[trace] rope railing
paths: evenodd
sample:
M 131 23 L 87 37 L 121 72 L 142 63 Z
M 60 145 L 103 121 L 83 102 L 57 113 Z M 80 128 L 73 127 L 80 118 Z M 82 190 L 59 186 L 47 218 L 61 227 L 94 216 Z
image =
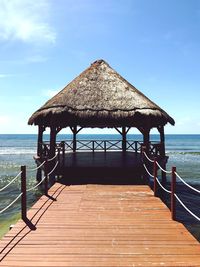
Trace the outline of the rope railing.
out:
M 156 180 L 157 182 L 164 191 L 170 194 L 173 193 L 171 191 L 166 189 L 161 183 L 157 177 L 156 176 Z
M 15 178 L 12 179 L 7 185 L 0 189 L 0 192 L 4 191 L 7 187 L 13 183 L 21 174 L 23 172 L 19 172 L 15 177 Z
M 55 156 L 54 156 L 51 158 L 46 161 L 49 162 L 50 162 L 54 160 L 58 155 L 58 153 L 56 153 Z
M 0 211 L 0 215 L 1 214 L 13 205 L 22 195 L 22 193 L 20 193 L 11 203 Z
M 200 194 L 200 190 L 197 189 L 190 185 L 180 177 L 180 176 L 177 172 L 175 173 L 179 180 L 182 182 L 188 187 L 194 191 Z
M 200 190 L 197 189 L 185 182 L 176 171 L 176 167 L 172 167 L 172 171 L 168 171 L 162 168 L 156 159 L 152 160 L 148 157 L 145 151 L 142 151 L 143 154 L 150 163 L 154 163 L 153 170 L 153 175 L 150 173 L 143 160 L 143 166 L 147 173 L 150 177 L 154 178 L 154 196 L 156 196 L 157 186 L 158 185 L 166 192 L 170 194 L 171 194 L 171 215 L 173 220 L 177 219 L 176 218 L 176 199 L 180 203 L 187 212 L 199 221 L 200 221 L 200 218 L 189 209 L 176 194 L 176 177 L 188 187 L 194 191 L 198 193 L 200 193 Z M 171 174 L 171 190 L 166 189 L 159 180 L 157 176 L 157 168 L 166 173 Z
M 160 170 L 168 174 L 171 174 L 173 172 L 171 171 L 170 171 L 163 169 L 159 163 L 158 162 L 157 160 L 156 163 Z
M 4 190 L 11 184 L 21 175 L 21 192 L 11 203 L 1 210 L 0 209 L 0 214 L 1 214 L 7 210 L 21 197 L 21 216 L 24 221 L 27 219 L 27 207 L 26 194 L 31 191 L 35 189 L 44 182 L 45 182 L 45 194 L 47 194 L 48 190 L 48 180 L 49 176 L 53 174 L 57 167 L 59 163 L 59 160 L 57 160 L 55 164 L 51 170 L 47 174 L 47 166 L 44 164 L 47 164 L 58 156 L 58 152 L 54 157 L 41 163 L 37 168 L 31 169 L 27 169 L 26 171 L 26 166 L 21 166 L 21 170 L 14 179 L 7 184 L 7 185 L 0 189 L 0 193 L 1 192 Z M 32 171 L 40 169 L 43 165 L 45 174 L 43 178 L 34 186 L 28 189 L 26 187 L 26 175 L 27 171 Z
M 45 163 L 45 161 L 43 161 L 40 165 L 35 168 L 30 169 L 32 168 L 28 169 L 27 170 L 27 171 L 32 172 L 37 170 L 41 168 Z
M 34 186 L 26 190 L 26 192 L 29 192 L 35 189 L 44 182 L 45 179 L 48 179 L 49 175 L 51 175 L 55 170 L 58 165 L 59 161 L 58 160 L 50 172 L 46 174 L 43 178 L 44 179 L 40 179 L 42 180 Z M 47 162 L 46 160 L 45 164 Z
M 147 159 L 148 161 L 153 163 L 155 161 L 151 159 L 150 159 L 144 150 L 143 153 Z
M 191 215 L 199 221 L 200 221 L 200 217 L 199 217 L 192 212 L 180 199 L 177 195 L 176 193 L 175 195 L 176 199 L 177 199 L 184 209 Z

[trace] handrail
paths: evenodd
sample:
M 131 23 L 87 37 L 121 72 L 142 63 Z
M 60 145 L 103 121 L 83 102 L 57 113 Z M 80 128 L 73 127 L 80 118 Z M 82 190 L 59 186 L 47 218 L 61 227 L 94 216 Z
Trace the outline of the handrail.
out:
M 31 169 L 27 169 L 27 171 L 32 172 L 37 170 L 41 168 L 45 163 L 45 161 L 42 162 L 44 163 L 42 163 L 38 166 L 35 168 Z
M 186 211 L 187 211 L 195 218 L 199 221 L 200 221 L 200 217 L 199 217 L 196 215 L 187 207 L 185 205 L 180 199 L 177 195 L 176 193 L 175 196 L 176 198 L 183 207 L 183 209 L 184 207 Z
M 146 152 L 143 151 L 143 155 L 144 154 L 148 161 L 153 163 L 155 161 L 151 159 L 147 156 Z
M 168 171 L 162 168 L 160 164 L 156 161 L 157 166 L 164 172 L 170 174 L 172 173 L 172 171 Z
M 194 191 L 198 193 L 200 193 L 200 190 L 198 190 L 192 186 L 190 185 L 181 178 L 176 171 L 176 168 L 174 167 L 173 166 L 171 171 L 168 171 L 164 170 L 156 160 L 153 161 L 149 158 L 148 157 L 144 150 L 143 153 L 147 159 L 151 162 L 154 162 L 154 175 L 151 174 L 145 164 L 143 162 L 143 165 L 145 169 L 149 176 L 154 178 L 154 189 L 156 188 L 155 183 L 158 183 L 161 188 L 166 192 L 170 194 L 171 194 L 171 207 L 172 219 L 175 220 L 175 215 L 176 213 L 175 208 L 176 204 L 175 200 L 177 199 L 179 202 L 187 212 L 199 221 L 200 221 L 200 217 L 199 217 L 190 210 L 181 200 L 177 195 L 175 192 L 176 182 L 176 177 L 178 177 L 181 182 L 182 182 L 188 187 Z M 161 183 L 156 175 L 157 171 L 155 171 L 156 166 L 157 166 L 163 171 L 172 175 L 171 190 L 171 191 L 165 188 Z M 156 195 L 155 193 L 154 191 L 154 195 Z
M 44 180 L 50 175 L 54 172 L 59 162 L 60 161 L 57 161 L 52 170 L 47 174 L 42 178 L 44 179 L 40 179 L 42 180 L 34 186 L 26 190 L 26 192 L 29 192 L 35 189 L 40 185 L 41 185 Z
M 34 186 L 26 190 L 26 192 L 29 192 L 35 189 L 41 184 L 42 184 L 43 180 L 44 181 L 46 177 L 45 175 L 43 179 L 41 179 L 41 181 Z
M 0 193 L 1 192 L 4 190 L 11 184 L 21 175 L 22 171 L 20 171 L 14 179 L 10 181 L 7 185 L 0 189 Z
M 194 191 L 198 193 L 200 193 L 200 190 L 197 189 L 190 185 L 179 176 L 177 172 L 175 172 L 176 176 L 178 177 L 181 182 L 182 182 L 188 187 Z
M 160 182 L 158 178 L 156 176 L 156 180 L 162 189 L 166 192 L 170 194 L 173 193 L 171 191 L 166 189 Z
M 0 215 L 1 214 L 14 204 L 22 195 L 24 193 L 20 193 L 10 204 L 0 211 Z

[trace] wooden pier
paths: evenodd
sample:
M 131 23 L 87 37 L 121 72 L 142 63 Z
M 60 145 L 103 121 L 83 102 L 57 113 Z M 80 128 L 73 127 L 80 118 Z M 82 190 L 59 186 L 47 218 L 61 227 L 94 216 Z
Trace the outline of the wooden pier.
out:
M 119 266 L 123 267 L 130 266 L 200 266 L 200 244 L 186 229 L 183 225 L 175 221 L 172 221 L 170 212 L 160 199 L 153 196 L 153 193 L 147 185 L 74 185 L 68 186 L 57 183 L 49 189 L 49 196 L 42 196 L 38 202 L 29 210 L 28 217 L 30 221 L 25 224 L 21 219 L 5 236 L 0 243 L 1 255 L 1 266 L 25 267 L 50 266 L 91 267 L 96 266 L 100 267 Z

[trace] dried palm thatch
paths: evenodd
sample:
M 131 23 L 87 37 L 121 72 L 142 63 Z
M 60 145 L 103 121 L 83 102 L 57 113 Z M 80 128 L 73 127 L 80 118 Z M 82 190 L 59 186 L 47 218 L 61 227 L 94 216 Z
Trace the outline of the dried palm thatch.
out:
M 71 82 L 61 91 L 47 102 L 31 116 L 28 123 L 38 125 L 62 127 L 73 126 L 78 125 L 82 127 L 118 127 L 122 126 L 137 127 L 142 127 L 147 126 L 151 128 L 153 127 L 162 126 L 169 122 L 174 125 L 174 120 L 163 110 L 144 95 L 115 71 L 103 60 L 99 60 L 95 62 Z

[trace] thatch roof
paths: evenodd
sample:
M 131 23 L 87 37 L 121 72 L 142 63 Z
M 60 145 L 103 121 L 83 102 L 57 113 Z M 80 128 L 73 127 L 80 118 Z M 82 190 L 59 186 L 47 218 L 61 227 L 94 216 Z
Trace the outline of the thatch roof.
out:
M 163 110 L 144 95 L 115 71 L 103 60 L 99 60 L 95 62 L 71 82 L 62 90 L 56 95 L 48 101 L 30 117 L 28 124 L 32 124 L 48 126 L 60 126 L 62 127 L 78 125 L 84 127 L 112 127 L 129 126 L 140 127 L 142 126 L 155 127 L 164 125 L 169 122 L 174 125 L 174 120 Z

